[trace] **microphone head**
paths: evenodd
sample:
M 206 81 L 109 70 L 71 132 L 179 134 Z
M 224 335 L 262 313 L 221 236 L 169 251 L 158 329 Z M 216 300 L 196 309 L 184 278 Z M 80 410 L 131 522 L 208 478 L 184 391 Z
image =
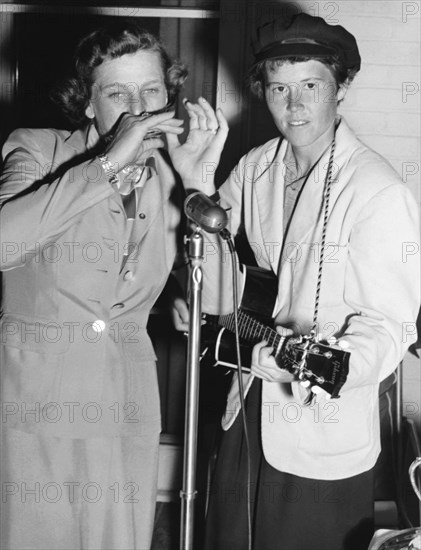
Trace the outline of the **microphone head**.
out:
M 211 233 L 216 233 L 221 231 L 228 225 L 228 217 L 226 211 L 205 194 L 200 192 L 195 192 L 188 196 L 184 205 L 184 210 L 187 217 L 194 222 L 205 231 Z

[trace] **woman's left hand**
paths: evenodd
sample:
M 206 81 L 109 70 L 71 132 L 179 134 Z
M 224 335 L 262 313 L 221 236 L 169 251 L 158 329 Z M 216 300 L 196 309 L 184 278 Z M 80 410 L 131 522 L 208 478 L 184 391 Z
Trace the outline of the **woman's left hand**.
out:
M 287 383 L 295 380 L 295 376 L 288 371 L 279 367 L 273 355 L 273 348 L 267 345 L 266 340 L 255 345 L 252 352 L 251 369 L 252 374 L 257 377 L 269 382 Z M 292 330 L 277 326 L 277 332 L 285 336 L 292 335 Z
M 185 143 L 181 145 L 177 136 L 173 134 L 167 134 L 168 150 L 172 161 L 175 168 L 180 175 L 186 189 L 196 189 L 209 195 L 215 192 L 214 181 L 214 176 L 229 131 L 228 124 L 220 108 L 215 111 L 206 99 L 201 97 L 196 104 L 184 99 L 184 105 L 189 115 L 190 123 L 188 136 Z

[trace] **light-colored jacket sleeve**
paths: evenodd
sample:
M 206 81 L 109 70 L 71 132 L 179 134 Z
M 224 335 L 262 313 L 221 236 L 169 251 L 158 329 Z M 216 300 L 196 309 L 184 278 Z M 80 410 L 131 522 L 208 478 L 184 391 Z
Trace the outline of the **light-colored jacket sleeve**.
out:
M 231 313 L 233 309 L 233 271 L 230 251 L 228 244 L 217 234 L 204 233 L 203 291 L 203 312 L 217 315 Z M 227 227 L 234 238 L 237 233 L 241 222 L 243 182 L 240 176 L 243 172 L 243 167 L 247 157 L 243 157 L 219 190 L 220 199 L 219 203 L 228 213 L 229 222 Z M 235 257 L 235 270 L 238 283 L 238 301 L 242 295 L 243 275 L 237 257 Z
M 417 206 L 410 192 L 402 185 L 390 185 L 374 195 L 362 210 L 351 231 L 349 245 L 349 252 L 344 294 L 344 301 L 358 314 L 350 316 L 343 338 L 349 342 L 351 354 L 349 377 L 343 389 L 344 391 L 367 384 L 376 384 L 394 371 L 409 346 L 416 338 L 415 322 L 420 302 L 420 284 L 419 227 Z
M 109 184 L 98 160 L 84 161 L 77 165 L 73 163 L 71 168 L 62 165 L 63 160 L 57 150 L 62 144 L 55 134 L 47 130 L 20 129 L 13 132 L 6 143 L 3 150 L 4 166 L 0 182 L 0 231 L 2 248 L 0 269 L 4 270 L 21 266 L 40 247 L 56 238 L 76 221 L 77 216 L 115 192 Z

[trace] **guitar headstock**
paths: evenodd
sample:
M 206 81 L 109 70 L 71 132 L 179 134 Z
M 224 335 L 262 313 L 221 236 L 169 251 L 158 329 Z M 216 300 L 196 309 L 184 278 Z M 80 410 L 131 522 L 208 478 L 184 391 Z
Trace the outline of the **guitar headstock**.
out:
M 340 391 L 346 380 L 349 370 L 349 363 L 350 353 L 340 348 L 331 346 L 326 343 L 318 342 L 302 337 L 291 337 L 288 338 L 282 351 L 278 356 L 280 366 L 295 374 L 302 382 L 308 382 L 314 393 L 317 393 L 317 387 L 324 391 L 332 398 L 338 398 Z

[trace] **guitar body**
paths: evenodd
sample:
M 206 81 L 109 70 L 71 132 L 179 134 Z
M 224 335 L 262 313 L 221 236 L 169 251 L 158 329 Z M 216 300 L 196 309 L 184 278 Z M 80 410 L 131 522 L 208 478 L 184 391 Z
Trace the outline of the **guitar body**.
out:
M 304 336 L 281 337 L 272 327 L 272 316 L 277 294 L 277 280 L 273 274 L 259 268 L 247 267 L 245 286 L 242 301 L 237 314 L 242 368 L 246 372 L 250 372 L 252 349 L 256 343 L 266 340 L 274 349 L 274 356 L 279 367 L 293 373 L 300 381 L 308 381 L 311 387 L 317 386 L 329 394 L 332 398 L 339 397 L 339 391 L 347 379 L 350 353 Z M 206 347 L 206 357 L 216 365 L 238 370 L 237 363 L 235 339 L 235 317 L 233 313 L 225 316 L 206 316 L 208 322 L 202 329 L 202 341 Z
M 245 266 L 246 272 L 244 290 L 240 306 L 241 311 L 251 315 L 256 319 L 268 325 L 273 325 L 273 313 L 278 291 L 278 284 L 277 277 L 270 271 L 254 266 Z M 235 339 L 235 333 L 225 328 L 221 328 L 220 317 L 213 315 L 206 315 L 207 324 L 202 327 L 202 344 L 208 347 L 208 357 L 215 366 L 223 366 L 229 369 L 237 369 L 237 363 Z M 251 342 L 240 337 L 240 349 L 243 372 L 250 372 L 252 348 L 254 344 L 261 340 Z
M 278 292 L 278 282 L 277 278 L 272 271 L 269 271 L 262 268 L 251 266 L 245 266 L 246 271 L 245 284 L 244 290 L 240 306 L 241 310 L 257 317 L 263 321 L 266 320 L 270 323 L 273 318 L 273 314 Z

